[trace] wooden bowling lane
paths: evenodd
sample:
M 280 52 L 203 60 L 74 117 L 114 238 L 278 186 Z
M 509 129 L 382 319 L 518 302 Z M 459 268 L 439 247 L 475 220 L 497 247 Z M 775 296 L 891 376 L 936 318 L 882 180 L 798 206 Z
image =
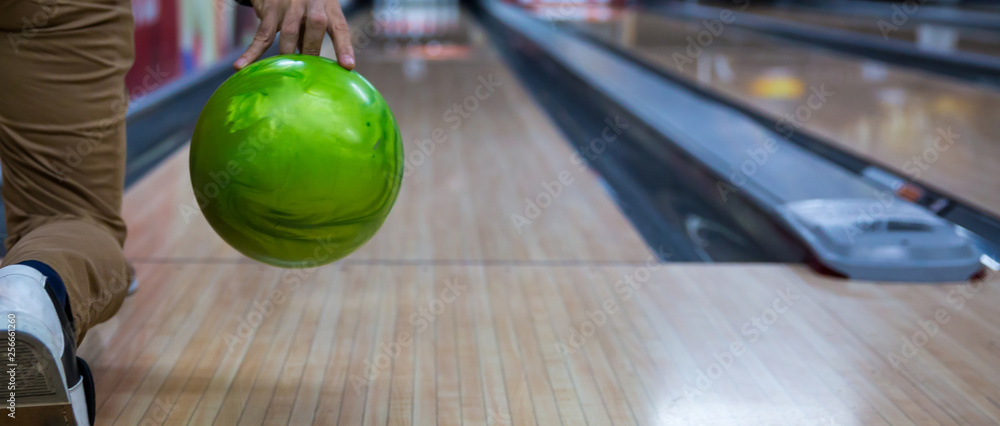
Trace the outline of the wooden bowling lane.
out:
M 704 47 L 689 48 L 689 40 L 701 33 L 710 35 L 701 22 L 678 21 L 651 14 L 629 12 L 623 19 L 601 24 L 578 24 L 601 37 L 624 44 L 643 57 L 683 76 L 824 138 L 851 153 L 874 161 L 902 176 L 928 184 L 996 216 L 1000 216 L 1000 173 L 995 165 L 1000 163 L 1000 92 L 988 87 L 970 85 L 943 77 L 814 49 L 730 27 Z M 827 93 L 822 97 L 815 94 L 823 90 Z
M 472 55 L 411 65 L 414 58 L 361 50 L 358 69 L 379 88 L 399 118 L 408 155 L 420 151 L 417 142 L 441 127 L 448 136 L 407 175 L 399 200 L 382 231 L 363 249 L 339 263 L 312 270 L 281 270 L 243 259 L 218 238 L 197 211 L 187 175 L 187 150 L 180 151 L 127 192 L 124 212 L 131 229 L 126 254 L 136 266 L 140 287 L 113 319 L 90 332 L 80 351 L 97 375 L 98 425 L 273 425 L 391 425 L 922 424 L 991 424 L 1000 422 L 1000 393 L 994 383 L 1000 375 L 998 292 L 995 285 L 890 285 L 823 279 L 800 266 L 735 264 L 669 264 L 651 260 L 650 252 L 593 175 L 570 164 L 568 145 L 488 44 L 472 46 Z M 566 169 L 575 179 L 519 234 L 509 217 Z M 453 129 L 444 110 L 469 98 L 489 75 L 502 83 Z M 900 339 L 911 339 L 941 309 L 950 316 L 895 369 L 887 356 L 905 353 Z
M 747 11 L 757 15 L 777 18 L 791 22 L 848 31 L 871 36 L 877 41 L 891 39 L 914 43 L 921 49 L 931 51 L 957 51 L 992 56 L 1000 56 L 1000 39 L 995 31 L 971 28 L 964 28 L 959 26 L 921 21 L 917 18 L 909 19 L 900 26 L 892 26 L 892 16 L 894 9 L 888 4 L 884 16 L 867 16 L 844 14 L 776 7 L 765 5 L 750 6 Z

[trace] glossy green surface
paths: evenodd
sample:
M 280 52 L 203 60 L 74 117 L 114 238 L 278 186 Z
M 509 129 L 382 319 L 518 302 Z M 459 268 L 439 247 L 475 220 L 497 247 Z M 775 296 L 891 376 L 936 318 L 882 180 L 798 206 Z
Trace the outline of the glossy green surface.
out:
M 382 225 L 398 195 L 402 178 L 403 152 L 397 123 L 383 98 L 368 81 L 355 72 L 348 72 L 329 59 L 302 55 L 287 55 L 269 58 L 246 67 L 227 80 L 210 98 L 200 115 L 193 135 L 190 156 L 191 181 L 198 203 L 212 227 L 229 244 L 247 256 L 272 265 L 284 267 L 310 267 L 325 264 L 348 255 L 369 240 Z

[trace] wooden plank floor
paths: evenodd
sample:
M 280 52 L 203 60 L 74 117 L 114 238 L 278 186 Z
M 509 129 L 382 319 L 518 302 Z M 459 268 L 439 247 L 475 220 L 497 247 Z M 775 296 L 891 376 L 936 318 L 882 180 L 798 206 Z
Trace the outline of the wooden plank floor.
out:
M 995 424 L 1000 422 L 1000 294 L 994 285 L 892 285 L 823 279 L 796 265 L 659 264 L 592 174 L 570 163 L 571 149 L 488 45 L 466 58 L 424 62 L 425 72 L 416 74 L 406 61 L 360 56 L 361 71 L 380 89 L 397 114 L 409 154 L 419 151 L 414 143 L 441 127 L 449 137 L 407 175 L 398 203 L 382 231 L 365 247 L 343 262 L 312 270 L 286 271 L 251 262 L 224 245 L 197 211 L 187 176 L 187 150 L 180 151 L 127 193 L 124 207 L 131 234 L 126 249 L 142 284 L 114 319 L 91 331 L 81 350 L 97 377 L 98 424 L 493 425 Z M 519 234 L 510 218 L 565 170 L 575 179 Z M 453 130 L 444 111 L 472 95 L 489 76 L 502 83 Z M 920 338 L 921 326 L 932 330 L 930 339 Z M 939 311 L 948 314 L 947 322 L 934 322 Z M 912 352 L 901 341 L 916 338 Z M 894 368 L 891 353 L 903 360 Z

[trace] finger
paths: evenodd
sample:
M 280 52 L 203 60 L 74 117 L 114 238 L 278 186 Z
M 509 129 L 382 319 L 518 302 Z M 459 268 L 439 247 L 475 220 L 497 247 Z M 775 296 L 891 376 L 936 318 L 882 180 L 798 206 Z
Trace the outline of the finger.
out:
M 279 43 L 279 54 L 294 54 L 299 43 L 302 20 L 305 13 L 305 3 L 302 1 L 293 1 L 287 10 L 281 25 L 281 31 Z
M 278 28 L 278 23 L 281 18 L 280 13 L 274 2 L 269 2 L 261 8 L 261 21 L 257 31 L 251 44 L 247 49 L 237 60 L 234 64 L 235 69 L 241 69 L 250 63 L 260 58 L 267 49 L 273 44 L 275 35 Z
M 355 64 L 354 54 L 351 42 L 350 31 L 348 25 L 338 2 L 334 1 L 328 8 L 328 15 L 329 19 L 328 30 L 333 41 L 338 63 L 344 68 L 350 70 L 354 68 Z
M 302 53 L 308 55 L 319 55 L 324 37 L 329 23 L 326 11 L 324 7 L 325 3 L 320 0 L 312 0 L 309 5 L 305 18 L 304 29 L 304 34 L 302 38 Z
M 303 52 L 303 45 L 304 47 L 303 41 L 306 31 L 304 23 L 303 25 L 300 25 L 300 32 L 299 39 L 297 43 L 298 48 L 299 52 Z

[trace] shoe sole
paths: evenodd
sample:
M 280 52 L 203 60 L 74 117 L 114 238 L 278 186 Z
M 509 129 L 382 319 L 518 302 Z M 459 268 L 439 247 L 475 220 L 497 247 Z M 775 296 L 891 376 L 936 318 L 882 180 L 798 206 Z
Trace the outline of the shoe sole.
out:
M 14 397 L 14 418 L 9 417 L 11 401 L 5 401 L 3 413 L 5 425 L 59 425 L 74 426 L 82 424 L 76 420 L 68 391 L 63 383 L 62 373 L 59 367 L 60 360 L 56 360 L 48 349 L 31 334 L 16 332 L 15 338 Z M 2 394 L 6 399 L 10 397 L 9 389 Z M 6 380 L 8 385 L 11 378 L 8 373 Z M 90 423 L 85 419 L 83 425 Z

